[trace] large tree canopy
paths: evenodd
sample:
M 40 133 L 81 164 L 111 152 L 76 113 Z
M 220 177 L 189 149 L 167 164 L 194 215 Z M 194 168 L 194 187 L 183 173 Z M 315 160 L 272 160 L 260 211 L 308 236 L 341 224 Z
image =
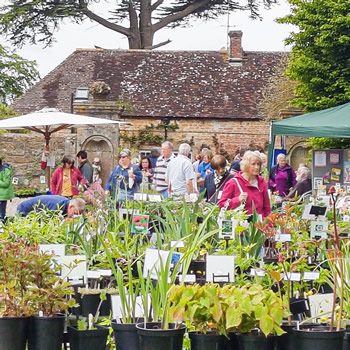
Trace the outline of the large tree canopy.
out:
M 287 73 L 291 79 L 298 82 L 296 89 L 297 97 L 295 101 L 299 107 L 303 108 L 307 111 L 313 111 L 323 109 L 341 104 L 350 101 L 350 0 L 288 0 L 292 7 L 292 13 L 278 22 L 295 24 L 300 31 L 292 33 L 286 42 L 293 45 L 291 57 Z
M 39 79 L 39 74 L 36 68 L 36 62 L 27 60 L 21 57 L 12 51 L 0 45 L 0 103 L 6 104 L 12 102 L 21 95 Z
M 269 6 L 278 0 L 121 0 L 110 4 L 110 18 L 102 17 L 91 9 L 92 4 L 102 2 L 98 0 L 6 0 L 4 5 L 0 7 L 0 29 L 14 45 L 20 46 L 27 42 L 34 43 L 41 42 L 48 46 L 52 43 L 54 33 L 58 28 L 63 19 L 68 18 L 74 22 L 79 23 L 86 19 L 94 21 L 103 26 L 127 37 L 129 41 L 129 48 L 138 49 L 152 49 L 164 45 L 170 41 L 153 44 L 154 34 L 162 28 L 188 25 L 190 20 L 196 18 L 205 20 L 215 18 L 230 11 L 243 10 L 249 11 L 252 18 L 259 17 L 260 6 Z M 124 20 L 128 20 L 129 26 L 123 26 Z

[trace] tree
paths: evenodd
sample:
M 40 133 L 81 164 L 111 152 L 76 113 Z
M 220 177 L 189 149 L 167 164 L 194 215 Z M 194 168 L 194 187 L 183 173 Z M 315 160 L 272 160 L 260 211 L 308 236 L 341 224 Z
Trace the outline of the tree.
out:
M 275 70 L 275 74 L 270 78 L 266 86 L 262 92 L 262 99 L 259 105 L 260 110 L 265 117 L 265 120 L 269 121 L 279 119 L 280 113 L 283 109 L 293 106 L 292 102 L 295 98 L 295 91 L 297 84 L 296 82 L 291 80 L 285 73 L 289 62 L 290 56 L 286 54 L 281 59 Z
M 155 45 L 153 43 L 154 33 L 166 27 L 187 26 L 191 19 L 198 19 L 207 20 L 215 18 L 230 11 L 243 10 L 250 11 L 251 18 L 259 18 L 259 10 L 262 5 L 269 7 L 278 0 L 119 0 L 110 11 L 111 18 L 105 18 L 99 15 L 91 9 L 92 4 L 101 2 L 97 0 L 6 0 L 6 4 L 0 7 L 0 29 L 14 45 L 20 46 L 28 42 L 33 44 L 40 42 L 46 45 L 50 45 L 54 39 L 54 33 L 64 19 L 68 18 L 74 22 L 81 23 L 84 19 L 89 19 L 128 38 L 130 49 L 153 49 L 169 43 L 169 40 Z M 128 20 L 129 26 L 122 26 L 123 20 Z
M 280 23 L 289 23 L 297 26 L 299 31 L 291 33 L 286 42 L 293 45 L 291 57 L 287 73 L 291 79 L 298 82 L 296 89 L 297 98 L 293 101 L 299 106 L 307 111 L 313 111 L 335 106 L 350 101 L 350 17 L 350 0 L 288 0 L 292 7 L 292 13 L 279 20 Z
M 39 77 L 39 74 L 36 68 L 36 62 L 27 60 L 21 57 L 12 51 L 0 45 L 0 103 L 5 104 L 10 103 L 23 94 L 28 88 L 32 86 Z

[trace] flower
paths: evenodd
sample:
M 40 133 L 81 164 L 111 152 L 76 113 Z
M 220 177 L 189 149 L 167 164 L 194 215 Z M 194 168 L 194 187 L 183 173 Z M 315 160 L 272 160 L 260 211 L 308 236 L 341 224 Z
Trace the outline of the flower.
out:
M 329 189 L 328 194 L 335 194 L 336 193 L 336 189 L 334 185 L 332 185 Z

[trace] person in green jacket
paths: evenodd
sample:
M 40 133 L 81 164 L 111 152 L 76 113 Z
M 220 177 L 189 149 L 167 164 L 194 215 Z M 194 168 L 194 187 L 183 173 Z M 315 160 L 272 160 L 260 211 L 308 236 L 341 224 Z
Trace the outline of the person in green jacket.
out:
M 2 159 L 0 157 L 0 219 L 3 223 L 4 222 L 6 217 L 6 210 L 7 200 L 11 200 L 14 196 L 14 191 L 12 185 L 12 171 L 10 167 L 7 163 L 3 163 Z

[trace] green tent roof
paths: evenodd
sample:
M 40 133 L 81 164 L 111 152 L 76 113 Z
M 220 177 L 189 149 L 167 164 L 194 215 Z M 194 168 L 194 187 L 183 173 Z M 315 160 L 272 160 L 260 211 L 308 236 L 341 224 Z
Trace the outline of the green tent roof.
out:
M 287 135 L 311 137 L 312 136 L 317 137 L 350 138 L 350 101 L 348 103 L 335 107 L 289 118 L 284 120 L 272 122 L 271 132 L 272 136 L 279 135 Z

